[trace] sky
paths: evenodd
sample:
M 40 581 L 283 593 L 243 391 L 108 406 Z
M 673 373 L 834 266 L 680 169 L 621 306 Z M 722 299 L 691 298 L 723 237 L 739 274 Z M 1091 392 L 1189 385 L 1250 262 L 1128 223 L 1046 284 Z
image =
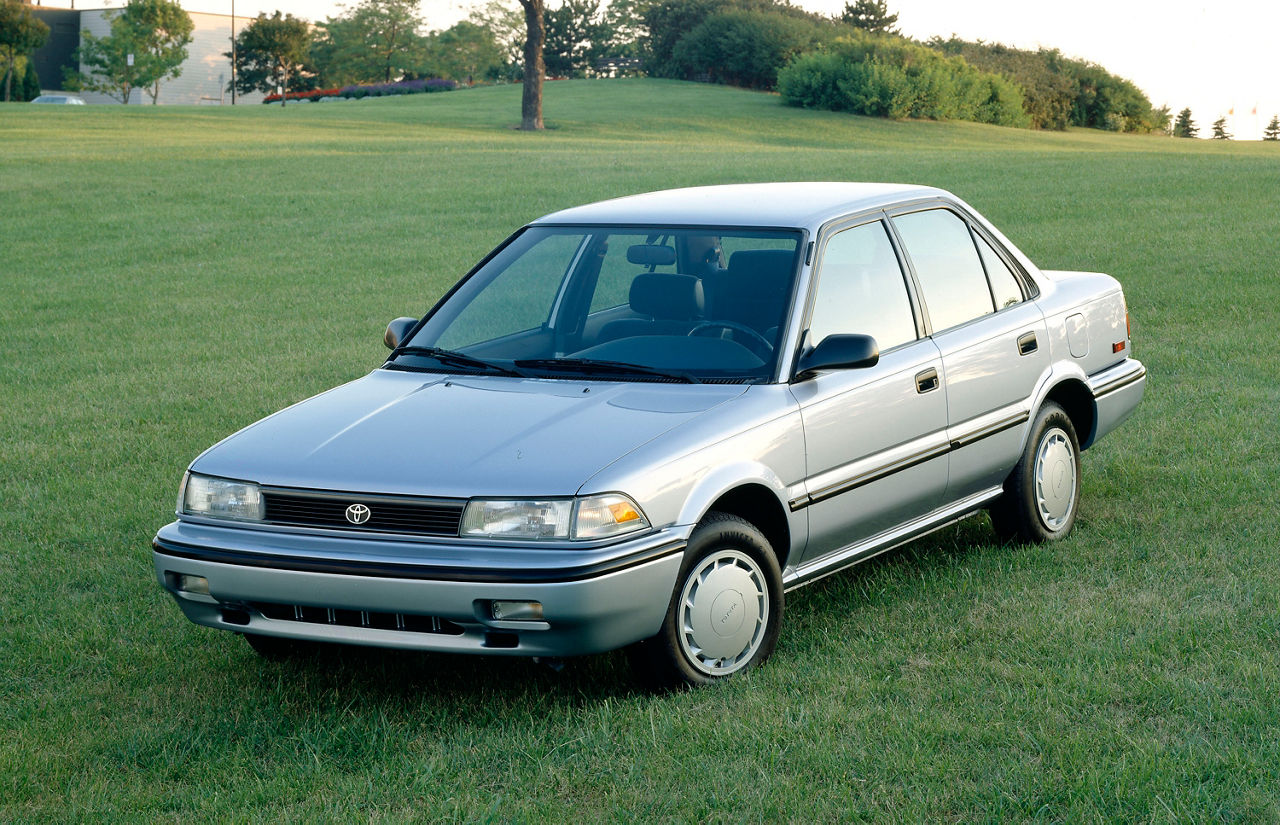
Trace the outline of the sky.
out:
M 1057 48 L 1067 56 L 1089 60 L 1138 85 L 1157 107 L 1167 104 L 1174 113 L 1189 106 L 1202 137 L 1208 137 L 1214 120 L 1226 115 L 1228 131 L 1239 140 L 1257 140 L 1272 116 L 1280 113 L 1280 74 L 1275 53 L 1280 26 L 1280 1 L 1263 0 L 1041 0 L 888 0 L 889 11 L 899 14 L 898 26 L 905 35 L 923 40 L 936 36 L 998 42 L 1020 48 Z M 340 14 L 344 3 L 327 0 L 235 0 L 236 16 L 279 10 L 316 21 Z M 421 0 L 422 15 L 429 29 L 444 29 L 468 15 L 472 5 L 484 5 L 484 0 Z M 232 0 L 180 0 L 186 10 L 230 14 Z M 839 14 L 846 0 L 792 0 L 796 5 L 821 14 Z M 81 9 L 123 5 L 124 0 L 80 0 Z M 46 5 L 65 6 L 70 0 L 47 0 Z M 547 0 L 553 8 L 559 0 Z

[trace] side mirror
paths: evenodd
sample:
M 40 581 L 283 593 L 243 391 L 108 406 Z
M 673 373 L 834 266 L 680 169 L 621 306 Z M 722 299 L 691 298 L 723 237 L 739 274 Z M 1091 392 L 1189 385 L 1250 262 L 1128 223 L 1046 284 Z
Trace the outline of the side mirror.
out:
M 419 319 L 410 317 L 399 317 L 389 323 L 384 334 L 384 343 L 388 348 L 393 350 L 405 342 L 407 336 L 411 329 L 417 324 Z
M 878 345 L 872 336 L 857 334 L 839 334 L 826 336 L 816 347 L 801 355 L 797 367 L 796 376 L 797 380 L 803 380 L 811 377 L 818 372 L 827 370 L 868 368 L 878 363 L 879 355 Z

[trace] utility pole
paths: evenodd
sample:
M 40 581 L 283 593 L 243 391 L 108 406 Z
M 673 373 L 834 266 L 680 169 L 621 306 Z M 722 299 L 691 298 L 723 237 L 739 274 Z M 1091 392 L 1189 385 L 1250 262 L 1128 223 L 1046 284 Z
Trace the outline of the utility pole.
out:
M 236 71 L 237 59 L 236 50 L 235 11 L 234 0 L 231 0 L 231 57 L 232 61 L 231 68 L 231 102 L 234 107 L 236 101 Z

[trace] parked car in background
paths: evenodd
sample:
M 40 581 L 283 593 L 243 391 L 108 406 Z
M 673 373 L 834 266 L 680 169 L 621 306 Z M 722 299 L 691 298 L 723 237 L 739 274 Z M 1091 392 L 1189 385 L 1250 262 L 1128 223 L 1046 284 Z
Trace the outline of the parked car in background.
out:
M 42 94 L 33 99 L 31 103 L 48 104 L 81 105 L 86 105 L 85 101 L 81 98 L 73 95 L 55 94 Z
M 889 184 L 792 183 L 706 187 L 642 194 L 556 212 L 515 232 L 420 318 L 398 318 L 385 331 L 391 354 L 373 373 L 273 414 L 196 457 L 182 481 L 175 520 L 154 537 L 154 572 L 192 622 L 241 633 L 260 654 L 282 655 L 314 641 L 496 655 L 563 657 L 629 646 L 639 676 L 658 685 L 695 685 L 736 674 L 768 658 L 778 638 L 785 593 L 985 509 L 1000 537 L 1039 543 L 1068 535 L 1080 510 L 1081 454 L 1131 414 L 1144 392 L 1145 368 L 1132 357 L 1124 296 L 1115 279 L 1098 273 L 1041 271 L 974 209 L 943 189 Z

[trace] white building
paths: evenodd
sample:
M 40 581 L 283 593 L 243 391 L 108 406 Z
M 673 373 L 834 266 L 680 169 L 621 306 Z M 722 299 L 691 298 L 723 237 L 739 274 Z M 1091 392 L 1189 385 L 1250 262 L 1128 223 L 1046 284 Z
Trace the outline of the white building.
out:
M 228 15 L 188 12 L 193 23 L 192 42 L 187 45 L 188 59 L 182 64 L 180 76 L 160 81 L 159 105 L 230 105 L 233 99 L 228 88 L 231 75 L 231 60 L 223 54 L 231 50 L 232 17 Z M 50 26 L 51 34 L 48 42 L 35 55 L 37 72 L 44 90 L 55 91 L 63 89 L 63 66 L 84 71 L 85 66 L 76 64 L 73 54 L 82 41 L 82 33 L 86 31 L 98 38 L 110 35 L 110 19 L 119 9 L 96 9 L 72 10 L 33 6 L 33 12 Z M 103 93 L 79 92 L 88 103 L 120 103 Z M 140 87 L 131 94 L 130 104 L 151 104 L 151 97 Z M 236 103 L 262 103 L 262 92 L 236 95 Z M 239 16 L 233 18 L 237 34 L 255 18 Z

